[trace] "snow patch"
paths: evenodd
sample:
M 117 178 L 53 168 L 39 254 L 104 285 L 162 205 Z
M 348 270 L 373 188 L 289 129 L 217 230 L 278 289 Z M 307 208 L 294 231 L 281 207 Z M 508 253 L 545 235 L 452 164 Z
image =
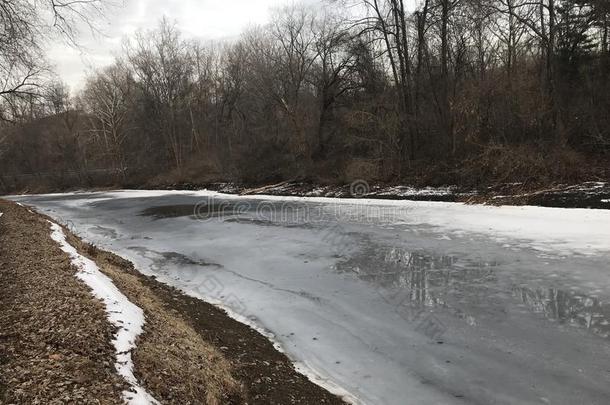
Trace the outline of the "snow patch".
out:
M 119 329 L 112 343 L 115 347 L 117 360 L 115 366 L 118 373 L 130 384 L 132 391 L 123 391 L 123 397 L 126 403 L 133 405 L 159 404 L 144 388 L 140 386 L 133 372 L 133 364 L 131 352 L 136 346 L 135 342 L 138 336 L 142 333 L 145 320 L 142 309 L 130 302 L 127 297 L 120 292 L 109 277 L 102 273 L 93 261 L 79 254 L 76 249 L 67 242 L 65 234 L 59 225 L 49 221 L 52 230 L 51 238 L 59 244 L 61 249 L 70 256 L 72 263 L 78 270 L 76 276 L 91 288 L 94 296 L 102 300 L 106 307 L 106 311 L 109 321 Z
M 419 189 L 417 188 L 406 186 L 396 186 L 384 189 L 379 192 L 373 194 L 380 196 L 414 197 L 415 196 L 446 196 L 455 194 L 456 190 L 456 186 L 442 187 L 427 187 Z
M 18 202 L 16 202 L 16 204 L 26 209 L 28 212 L 33 214 L 34 213 L 31 209 L 24 205 Z

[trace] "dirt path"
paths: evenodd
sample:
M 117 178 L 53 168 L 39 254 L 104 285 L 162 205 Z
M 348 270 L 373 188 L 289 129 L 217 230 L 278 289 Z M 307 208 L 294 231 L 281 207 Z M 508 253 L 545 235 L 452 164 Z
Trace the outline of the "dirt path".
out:
M 86 286 L 75 278 L 69 259 L 50 238 L 49 225 L 39 217 L 13 204 L 0 202 L 0 212 L 5 213 L 0 219 L 0 402 L 9 404 L 92 403 L 112 404 L 121 403 L 121 392 L 126 386 L 114 371 L 114 347 L 110 344 L 115 329 L 107 322 L 103 305 L 94 299 Z
M 115 375 L 113 347 L 109 344 L 114 330 L 106 320 L 103 306 L 92 298 L 85 285 L 78 281 L 68 259 L 50 238 L 48 224 L 45 218 L 16 205 L 0 201 L 0 212 L 6 213 L 0 220 L 0 382 L 0 403 L 66 403 L 120 403 L 120 393 L 127 386 Z M 342 404 L 341 400 L 297 373 L 288 358 L 277 351 L 265 337 L 248 327 L 230 318 L 221 310 L 138 273 L 128 261 L 88 245 L 66 232 L 70 243 L 83 254 L 93 259 L 129 299 L 144 310 L 147 324 L 133 355 L 137 376 L 142 385 L 159 401 L 170 404 Z

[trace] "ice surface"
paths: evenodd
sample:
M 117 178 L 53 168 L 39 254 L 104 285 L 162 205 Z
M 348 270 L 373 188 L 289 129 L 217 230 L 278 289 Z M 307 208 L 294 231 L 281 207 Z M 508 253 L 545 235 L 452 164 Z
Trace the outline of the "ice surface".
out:
M 131 352 L 135 347 L 136 338 L 141 334 L 145 320 L 143 310 L 129 301 L 127 297 L 123 295 L 108 277 L 102 273 L 94 262 L 78 253 L 76 249 L 67 242 L 66 237 L 61 227 L 54 223 L 50 222 L 52 232 L 51 237 L 59 244 L 61 249 L 70 256 L 72 263 L 78 270 L 77 277 L 90 287 L 95 296 L 103 301 L 106 307 L 106 312 L 110 321 L 118 330 L 113 341 L 116 353 L 116 361 L 115 366 L 119 374 L 130 384 L 131 390 L 123 392 L 123 398 L 127 404 L 137 405 L 159 404 L 144 388 L 139 385 L 133 371 L 133 364 Z
M 85 239 L 134 261 L 138 269 L 193 296 L 227 307 L 232 315 L 264 332 L 317 381 L 369 404 L 518 403 L 605 404 L 610 396 L 609 298 L 610 212 L 598 210 L 574 210 L 528 207 L 487 207 L 448 203 L 256 196 L 238 197 L 209 192 L 145 191 L 112 192 L 18 197 L 22 201 L 65 223 Z
M 314 197 L 248 196 L 252 200 L 281 201 L 320 203 L 341 207 L 337 211 L 364 213 L 369 221 L 383 215 L 396 223 L 413 225 L 422 224 L 432 225 L 450 232 L 465 232 L 480 233 L 499 241 L 508 238 L 522 240 L 535 249 L 565 253 L 594 254 L 600 252 L 610 252 L 610 210 L 584 209 L 569 209 L 527 206 L 497 206 L 470 205 L 459 203 L 416 201 L 392 201 L 369 199 L 342 199 Z M 215 197 L 219 198 L 238 199 L 242 197 L 211 192 L 199 192 L 195 194 L 205 198 Z

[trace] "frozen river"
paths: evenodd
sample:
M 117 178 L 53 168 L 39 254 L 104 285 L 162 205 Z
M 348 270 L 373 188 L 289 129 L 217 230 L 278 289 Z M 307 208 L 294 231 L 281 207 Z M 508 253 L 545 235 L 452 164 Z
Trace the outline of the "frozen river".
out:
M 226 307 L 233 316 L 263 330 L 309 375 L 323 385 L 368 404 L 609 404 L 610 396 L 610 211 L 517 207 L 485 207 L 446 203 L 229 196 L 210 192 L 123 191 L 14 197 L 17 201 L 32 206 L 69 227 L 86 240 L 129 259 L 142 271 L 191 295 Z

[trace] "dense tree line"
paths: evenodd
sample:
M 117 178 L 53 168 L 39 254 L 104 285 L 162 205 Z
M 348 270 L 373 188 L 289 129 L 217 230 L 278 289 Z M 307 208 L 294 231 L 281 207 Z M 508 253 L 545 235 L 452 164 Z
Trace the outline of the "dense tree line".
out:
M 64 85 L 52 84 L 41 97 L 20 97 L 2 105 L 13 123 L 4 125 L 0 139 L 1 171 L 6 184 L 15 173 L 43 177 L 53 174 L 62 184 L 108 182 L 139 185 L 156 177 L 158 182 L 229 180 L 260 182 L 297 178 L 340 182 L 362 177 L 370 180 L 478 183 L 497 181 L 551 182 L 572 181 L 604 175 L 610 138 L 610 1 L 598 0 L 423 0 L 410 12 L 402 0 L 331 1 L 324 7 L 293 6 L 275 10 L 268 25 L 250 29 L 233 42 L 209 43 L 185 39 L 171 22 L 162 20 L 157 29 L 128 39 L 117 62 L 90 76 L 83 91 L 68 99 Z

